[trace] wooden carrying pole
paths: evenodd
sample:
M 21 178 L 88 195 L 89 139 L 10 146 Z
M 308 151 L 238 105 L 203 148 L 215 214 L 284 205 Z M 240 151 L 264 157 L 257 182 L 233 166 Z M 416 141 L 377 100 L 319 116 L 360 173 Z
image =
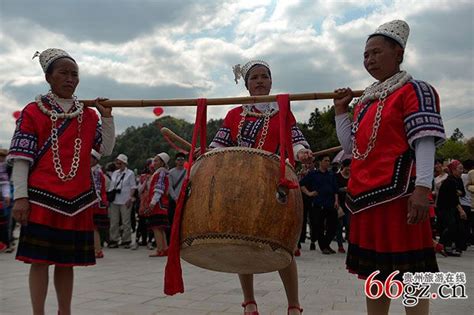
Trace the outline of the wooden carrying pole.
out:
M 158 99 L 154 100 L 110 100 L 99 102 L 106 107 L 154 107 L 159 106 L 163 107 L 172 106 L 197 106 L 197 99 Z M 220 105 L 243 104 L 263 103 L 276 101 L 276 95 L 264 95 L 262 96 L 232 97 L 224 98 L 211 98 L 207 99 L 207 105 Z M 332 92 L 324 92 L 320 93 L 313 93 L 291 94 L 289 96 L 291 101 L 319 100 L 324 99 L 334 99 L 339 94 Z M 80 100 L 86 106 L 93 106 L 95 100 Z M 363 90 L 357 90 L 353 92 L 354 97 L 358 97 L 362 95 Z
M 326 149 L 314 152 L 313 153 L 314 156 L 319 156 L 325 154 L 332 154 L 341 150 L 342 150 L 342 146 L 335 146 L 337 147 L 333 147 Z
M 191 147 L 191 143 L 190 143 L 166 127 L 162 127 L 160 130 L 163 135 L 167 137 L 172 141 L 179 144 L 183 149 L 190 150 L 192 146 Z M 324 154 L 331 154 L 333 153 L 338 152 L 343 149 L 342 148 L 341 146 L 335 146 L 337 147 L 333 147 L 319 151 L 313 152 L 313 156 L 318 156 Z

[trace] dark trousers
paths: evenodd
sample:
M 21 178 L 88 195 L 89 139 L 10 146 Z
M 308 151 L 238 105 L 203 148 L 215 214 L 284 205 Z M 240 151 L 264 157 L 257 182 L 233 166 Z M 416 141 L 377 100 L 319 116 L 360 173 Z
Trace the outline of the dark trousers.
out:
M 470 236 L 469 243 L 472 245 L 474 245 L 474 212 L 471 210 L 468 215 L 468 221 L 470 222 L 468 231 L 470 231 Z
M 168 213 L 169 227 L 165 232 L 167 240 L 168 245 L 169 245 L 171 236 L 171 232 L 174 216 L 176 207 L 176 203 L 170 196 L 169 200 Z
M 308 197 L 303 194 L 303 206 L 304 204 L 303 211 L 303 222 L 300 236 L 299 243 L 304 243 L 306 239 L 307 227 L 309 211 L 310 213 L 312 206 L 312 199 Z
M 457 209 L 448 209 L 450 210 L 443 209 L 439 218 L 440 220 L 439 224 L 441 228 L 440 233 L 441 234 L 439 242 L 446 247 L 451 247 L 454 241 L 457 250 L 466 250 L 466 239 L 464 227 L 464 224 L 460 218 L 459 214 Z
M 8 229 L 9 223 L 9 219 L 6 213 L 5 209 L 1 208 L 4 207 L 0 201 L 0 242 L 5 244 L 5 245 L 9 246 L 9 227 Z
M 473 231 L 474 224 L 473 226 L 474 220 L 474 214 L 471 210 L 471 206 L 465 206 L 463 205 L 462 207 L 466 214 L 467 218 L 466 220 L 463 220 L 464 226 L 466 245 L 469 244 L 473 244 L 473 236 L 474 229 Z
M 149 232 L 146 221 L 146 217 L 140 216 L 139 214 L 138 219 L 138 225 L 136 235 L 136 240 L 138 243 L 139 241 L 141 245 L 145 245 L 150 242 L 151 242 L 154 236 L 153 237 L 153 232 L 150 230 Z
M 333 207 L 328 208 L 314 205 L 310 214 L 310 220 L 312 228 L 311 238 L 311 242 L 318 241 L 319 248 L 322 250 L 328 248 L 331 242 L 335 238 L 338 223 L 337 210 Z
M 348 240 L 349 230 L 350 218 L 350 214 L 349 210 L 345 211 L 345 212 L 344 216 L 338 219 L 338 225 L 336 235 L 337 242 L 339 247 L 341 247 L 343 242 L 343 226 L 345 229 L 345 239 Z

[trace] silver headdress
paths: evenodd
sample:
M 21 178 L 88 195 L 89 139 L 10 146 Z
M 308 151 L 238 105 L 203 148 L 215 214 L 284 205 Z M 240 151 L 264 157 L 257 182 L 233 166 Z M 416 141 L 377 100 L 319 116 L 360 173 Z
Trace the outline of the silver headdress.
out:
M 383 24 L 378 27 L 375 32 L 369 35 L 369 38 L 376 35 L 382 35 L 391 38 L 400 44 L 402 48 L 406 49 L 405 48 L 407 41 L 409 35 L 410 29 L 408 25 L 405 21 L 399 20 L 394 20 Z
M 41 53 L 37 51 L 34 55 L 32 59 L 36 58 L 34 57 L 39 57 L 39 61 L 43 70 L 45 74 L 52 63 L 58 59 L 63 58 L 68 58 L 74 61 L 75 63 L 75 60 L 65 51 L 61 49 L 53 48 L 49 48 L 42 52 Z
M 234 66 L 232 68 L 234 75 L 234 80 L 238 85 L 238 80 L 242 78 L 242 79 L 246 80 L 246 76 L 248 72 L 253 66 L 258 65 L 262 65 L 270 69 L 270 67 L 268 63 L 262 60 L 252 60 L 248 62 L 243 66 L 242 68 L 240 64 L 237 64 Z

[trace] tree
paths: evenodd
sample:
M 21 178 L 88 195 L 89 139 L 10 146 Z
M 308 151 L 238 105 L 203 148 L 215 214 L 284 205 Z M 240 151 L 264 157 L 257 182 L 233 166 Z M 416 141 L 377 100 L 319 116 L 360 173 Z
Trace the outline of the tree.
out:
M 339 145 L 335 128 L 335 110 L 333 106 L 328 106 L 322 110 L 321 112 L 319 108 L 315 108 L 311 114 L 308 123 L 302 123 L 298 124 L 304 135 L 306 139 L 309 143 L 313 151 L 325 149 Z
M 440 147 L 438 148 L 436 153 L 437 157 L 442 159 L 444 160 L 453 159 L 457 159 L 462 161 L 468 158 L 468 154 L 467 147 L 462 141 L 456 141 L 450 138 Z
M 144 124 L 140 127 L 128 127 L 121 135 L 117 136 L 115 147 L 111 156 L 103 159 L 102 162 L 106 163 L 112 161 L 120 153 L 125 153 L 129 159 L 129 168 L 141 170 L 144 168 L 146 160 L 161 152 L 167 152 L 172 158 L 177 152 L 166 140 L 161 133 L 160 129 L 165 126 L 186 140 L 191 142 L 193 129 L 194 125 L 181 119 L 177 119 L 169 116 L 165 116 L 149 124 Z M 210 142 L 222 123 L 222 120 L 210 120 L 207 125 L 207 141 Z
M 470 159 L 474 159 L 474 137 L 472 137 L 468 139 L 465 144 L 466 144 L 466 148 L 468 156 L 467 158 Z
M 455 130 L 454 130 L 452 135 L 451 135 L 450 139 L 454 141 L 461 141 L 464 137 L 463 133 L 458 129 L 460 128 L 455 128 Z

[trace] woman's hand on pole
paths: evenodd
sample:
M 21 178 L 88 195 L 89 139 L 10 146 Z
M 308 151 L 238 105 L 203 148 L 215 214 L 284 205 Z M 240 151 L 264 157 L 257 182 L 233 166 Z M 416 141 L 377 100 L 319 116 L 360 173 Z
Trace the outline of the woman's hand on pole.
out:
M 335 90 L 334 93 L 338 94 L 333 100 L 335 108 L 335 114 L 337 115 L 342 114 L 348 112 L 349 108 L 349 104 L 350 104 L 354 96 L 352 91 L 351 89 L 347 87 L 348 88 L 340 88 Z
M 97 109 L 101 115 L 101 117 L 107 118 L 112 117 L 112 107 L 106 107 L 100 104 L 100 102 L 109 100 L 107 99 L 109 98 L 103 98 L 99 97 L 94 100 L 94 105 Z

